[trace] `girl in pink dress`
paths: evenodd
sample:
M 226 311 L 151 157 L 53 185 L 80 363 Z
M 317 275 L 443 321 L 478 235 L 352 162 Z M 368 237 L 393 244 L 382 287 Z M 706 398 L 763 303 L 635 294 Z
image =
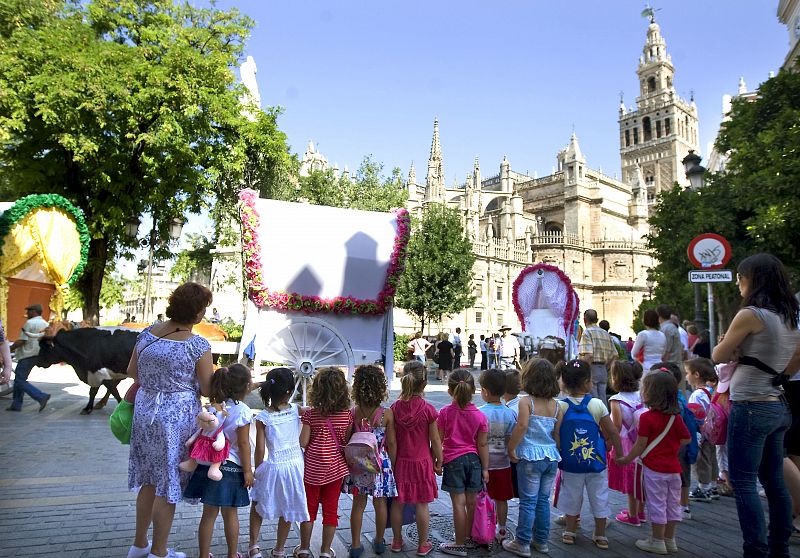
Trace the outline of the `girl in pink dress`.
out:
M 609 403 L 612 421 L 619 432 L 624 454 L 629 453 L 637 437 L 635 418 L 635 412 L 643 407 L 638 386 L 643 373 L 641 365 L 637 362 L 615 361 L 611 369 L 611 386 L 618 393 L 609 399 Z M 617 521 L 638 527 L 644 519 L 644 511 L 642 499 L 641 470 L 636 463 L 621 466 L 614 461 L 616 456 L 612 448 L 609 453 L 608 466 L 608 482 L 609 488 L 627 495 L 629 507 L 616 515 Z
M 435 500 L 438 494 L 435 474 L 442 474 L 442 446 L 436 425 L 437 413 L 434 407 L 423 399 L 424 390 L 427 384 L 425 366 L 417 360 L 405 363 L 400 398 L 391 407 L 396 425 L 396 454 L 391 456 L 398 495 L 396 504 L 415 504 L 416 521 L 419 538 L 418 556 L 426 556 L 434 548 L 428 539 L 429 527 L 429 503 Z M 391 522 L 393 537 L 391 548 L 393 552 L 403 552 L 402 525 L 402 512 L 405 505 L 392 505 L 391 510 Z

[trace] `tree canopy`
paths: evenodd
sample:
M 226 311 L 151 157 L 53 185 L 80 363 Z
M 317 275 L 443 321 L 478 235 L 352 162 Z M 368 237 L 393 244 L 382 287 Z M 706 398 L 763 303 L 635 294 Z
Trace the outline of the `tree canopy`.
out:
M 87 272 L 76 286 L 84 297 L 84 319 L 97 320 L 101 284 L 107 263 L 135 248 L 135 242 L 125 236 L 125 222 L 147 211 L 157 217 L 159 237 L 166 240 L 170 219 L 209 207 L 233 207 L 235 192 L 245 178 L 248 160 L 261 166 L 256 180 L 261 191 L 272 191 L 282 169 L 291 163 L 284 135 L 277 129 L 278 110 L 267 109 L 251 122 L 244 113 L 240 98 L 245 91 L 233 74 L 253 22 L 234 9 L 199 8 L 172 0 L 94 0 L 87 2 L 48 0 L 0 0 L 0 195 L 12 199 L 30 193 L 60 193 L 83 210 L 92 236 Z M 168 256 L 166 243 L 160 243 L 158 256 Z
M 420 323 L 421 329 L 432 320 L 440 321 L 443 317 L 458 313 L 474 304 L 475 298 L 472 294 L 472 268 L 475 261 L 471 244 L 463 227 L 459 210 L 436 203 L 425 207 L 420 221 L 416 222 L 407 250 L 406 266 L 396 294 L 396 306 L 406 310 Z
M 733 255 L 729 267 L 733 268 L 745 257 L 756 252 L 770 252 L 783 261 L 796 283 L 800 275 L 800 230 L 796 225 L 800 220 L 800 199 L 798 187 L 800 180 L 800 73 L 781 72 L 762 84 L 756 99 L 735 99 L 729 119 L 723 123 L 716 148 L 727 156 L 727 164 L 723 172 L 707 174 L 704 188 L 695 191 L 676 187 L 660 195 L 655 210 L 650 218 L 651 232 L 647 241 L 659 263 L 652 272 L 657 283 L 652 307 L 662 301 L 674 305 L 683 316 L 693 316 L 693 289 L 686 276 L 693 267 L 685 254 L 690 240 L 701 233 L 712 232 L 724 236 L 731 244 Z M 740 299 L 734 283 L 714 284 L 720 322 L 725 327 L 735 312 Z

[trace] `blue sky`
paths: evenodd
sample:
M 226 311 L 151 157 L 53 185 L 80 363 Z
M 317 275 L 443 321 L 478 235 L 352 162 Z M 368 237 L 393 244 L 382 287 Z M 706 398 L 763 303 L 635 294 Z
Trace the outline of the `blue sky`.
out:
M 646 36 L 647 20 L 639 15 L 645 2 L 632 0 L 396 1 L 227 0 L 218 3 L 223 8 L 234 6 L 257 21 L 246 51 L 256 59 L 262 103 L 286 108 L 279 125 L 288 135 L 293 151 L 301 154 L 312 138 L 330 161 L 355 168 L 367 153 L 386 165 L 386 172 L 398 165 L 405 175 L 413 159 L 420 179 L 424 178 L 434 116 L 439 118 L 447 184 L 464 179 L 478 156 L 484 176 L 496 173 L 505 154 L 514 170 L 550 174 L 558 150 L 567 144 L 573 125 L 589 164 L 612 175 L 619 172 L 617 111 L 620 91 L 630 106 L 639 92 L 635 69 Z M 661 0 L 657 17 L 676 68 L 675 84 L 679 95 L 688 98 L 693 90 L 699 112 L 702 151 L 717 132 L 723 93 L 735 93 L 740 75 L 752 89 L 780 67 L 788 50 L 788 34 L 776 17 L 778 0 Z
M 557 151 L 566 145 L 574 128 L 589 165 L 613 176 L 620 172 L 617 123 L 620 91 L 627 105 L 634 104 L 639 89 L 635 70 L 645 41 L 648 20 L 640 16 L 643 0 L 513 0 L 509 1 L 373 0 L 219 0 L 218 8 L 236 7 L 257 22 L 245 51 L 256 59 L 262 105 L 279 105 L 286 109 L 279 122 L 294 152 L 301 155 L 312 138 L 329 161 L 354 170 L 367 153 L 384 164 L 386 174 L 396 165 L 406 175 L 413 160 L 419 180 L 424 180 L 434 117 L 439 117 L 447 186 L 464 179 L 478 156 L 484 177 L 499 173 L 499 164 L 505 154 L 514 170 L 544 176 L 552 171 Z M 788 33 L 776 16 L 778 0 L 663 0 L 654 6 L 676 70 L 675 87 L 685 99 L 693 92 L 698 106 L 702 152 L 714 137 L 721 119 L 721 95 L 735 93 L 741 75 L 751 90 L 780 67 L 788 50 Z M 190 215 L 185 233 L 208 229 L 208 219 Z M 149 230 L 145 219 L 140 231 Z

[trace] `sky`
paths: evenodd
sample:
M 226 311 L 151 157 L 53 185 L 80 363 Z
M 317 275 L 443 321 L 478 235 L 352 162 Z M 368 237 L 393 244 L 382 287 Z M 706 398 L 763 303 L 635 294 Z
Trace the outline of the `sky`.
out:
M 645 2 L 637 0 L 426 0 L 218 0 L 219 9 L 236 8 L 256 21 L 244 53 L 255 58 L 262 105 L 283 107 L 278 126 L 287 134 L 292 151 L 301 157 L 311 139 L 330 162 L 355 170 L 366 155 L 383 164 L 385 175 L 398 166 L 405 177 L 413 161 L 419 181 L 424 181 L 435 117 L 439 119 L 446 185 L 464 181 L 478 157 L 484 178 L 498 173 L 503 156 L 508 157 L 512 170 L 542 177 L 552 172 L 558 151 L 566 146 L 574 130 L 589 165 L 614 177 L 620 173 L 617 119 L 621 93 L 627 106 L 634 105 L 638 92 L 637 65 L 646 37 L 648 20 L 640 15 Z M 653 4 L 675 68 L 675 88 L 686 100 L 693 94 L 698 107 L 701 153 L 704 157 L 720 126 L 722 94 L 735 94 L 740 75 L 751 90 L 779 69 L 788 51 L 789 34 L 776 15 L 778 0 L 662 0 Z M 208 229 L 208 219 L 191 215 L 184 232 Z
M 368 153 L 389 171 L 397 165 L 405 176 L 413 160 L 420 180 L 424 179 L 434 118 L 439 118 L 446 184 L 464 180 L 478 156 L 484 177 L 497 173 L 504 154 L 514 170 L 544 176 L 552 171 L 557 151 L 566 145 L 574 129 L 589 165 L 612 175 L 620 172 L 617 118 L 621 91 L 628 106 L 634 104 L 638 91 L 636 69 L 646 36 L 648 20 L 640 15 L 645 2 L 629 0 L 425 1 L 310 0 L 219 1 L 220 8 L 235 7 L 255 20 L 256 26 L 245 50 L 258 64 L 257 78 L 263 105 L 279 105 L 286 109 L 279 122 L 294 152 L 301 156 L 312 139 L 329 161 L 355 168 Z M 678 94 L 688 99 L 693 93 L 698 106 L 702 152 L 715 136 L 721 118 L 721 95 L 736 92 L 740 75 L 751 89 L 779 69 L 788 51 L 789 33 L 776 17 L 778 0 L 662 0 L 653 5 L 676 70 L 675 84 Z

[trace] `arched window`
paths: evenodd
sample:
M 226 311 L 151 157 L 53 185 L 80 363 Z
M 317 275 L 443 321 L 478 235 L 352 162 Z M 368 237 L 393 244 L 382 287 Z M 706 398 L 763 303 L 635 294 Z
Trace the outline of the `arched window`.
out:
M 561 224 L 556 222 L 548 222 L 545 226 L 545 234 L 562 234 L 563 228 Z

